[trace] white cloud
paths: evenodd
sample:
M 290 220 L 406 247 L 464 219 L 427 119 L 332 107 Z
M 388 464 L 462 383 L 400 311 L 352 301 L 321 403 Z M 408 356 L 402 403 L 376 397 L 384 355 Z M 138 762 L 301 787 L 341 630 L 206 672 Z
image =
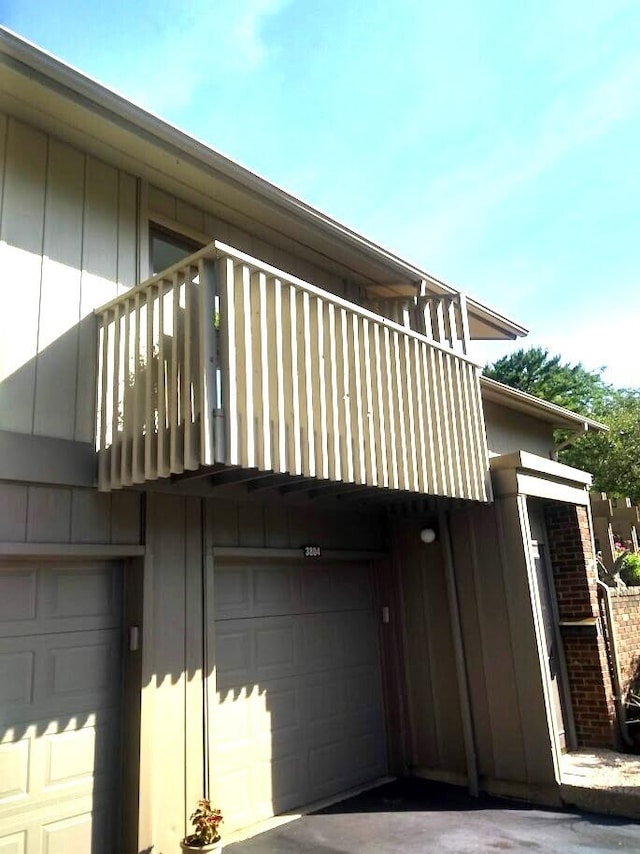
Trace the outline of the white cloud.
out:
M 136 103 L 161 114 L 183 109 L 193 104 L 196 90 L 204 84 L 209 84 L 211 97 L 215 97 L 216 88 L 224 84 L 225 75 L 251 73 L 261 68 L 269 59 L 271 50 L 263 32 L 269 19 L 278 14 L 292 0 L 191 0 L 187 7 L 174 2 L 149 14 L 158 15 L 154 26 L 155 38 L 141 40 L 133 54 L 118 57 L 117 65 L 109 58 L 109 79 L 112 85 Z M 199 96 L 198 105 L 204 113 L 210 113 L 214 106 Z
M 520 189 L 540 176 L 581 145 L 608 132 L 615 124 L 636 114 L 640 109 L 640 55 L 622 62 L 603 79 L 575 96 L 559 96 L 531 128 L 524 128 L 519 136 L 497 145 L 485 159 L 446 175 L 433 182 L 423 196 L 422 203 L 430 212 L 429 217 L 408 224 L 407 235 L 411 244 L 425 246 L 427 254 L 440 269 L 447 268 L 446 257 L 459 253 L 466 244 L 475 242 L 484 232 L 496 210 Z

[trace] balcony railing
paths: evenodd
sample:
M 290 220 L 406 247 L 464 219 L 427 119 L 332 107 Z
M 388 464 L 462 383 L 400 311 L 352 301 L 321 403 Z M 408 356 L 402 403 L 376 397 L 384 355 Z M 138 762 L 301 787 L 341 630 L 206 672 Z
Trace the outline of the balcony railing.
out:
M 431 303 L 436 330 L 447 343 L 414 329 L 343 299 L 216 241 L 181 263 L 156 276 L 98 310 L 100 337 L 97 441 L 99 454 L 99 488 L 107 491 L 217 464 L 425 494 L 487 500 L 487 452 L 477 366 L 464 353 L 466 314 L 464 303 Z

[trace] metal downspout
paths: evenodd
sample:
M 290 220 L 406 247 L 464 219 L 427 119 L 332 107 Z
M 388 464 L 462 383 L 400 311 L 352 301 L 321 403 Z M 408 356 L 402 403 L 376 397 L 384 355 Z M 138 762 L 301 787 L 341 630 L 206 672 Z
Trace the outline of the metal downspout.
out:
M 611 673 L 614 691 L 614 699 L 617 722 L 621 737 L 626 745 L 631 747 L 634 743 L 629 734 L 625 708 L 622 695 L 620 670 L 612 607 L 609 586 L 597 579 L 599 597 L 605 601 L 605 616 L 609 641 L 609 646 L 611 666 Z
M 444 511 L 438 507 L 438 519 L 444 558 L 448 601 L 451 614 L 452 635 L 455 658 L 457 683 L 460 696 L 464 743 L 467 768 L 468 788 L 470 796 L 479 797 L 479 780 L 476 749 L 471 710 L 469 685 L 465 657 L 459 602 L 453 558 L 453 551 L 447 517 Z

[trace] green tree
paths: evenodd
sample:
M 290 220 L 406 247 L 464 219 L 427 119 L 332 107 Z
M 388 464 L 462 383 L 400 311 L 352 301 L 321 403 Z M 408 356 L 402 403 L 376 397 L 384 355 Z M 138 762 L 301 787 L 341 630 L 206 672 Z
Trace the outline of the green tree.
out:
M 640 503 L 640 389 L 622 389 L 609 392 L 605 406 L 595 411 L 594 416 L 609 427 L 609 433 L 588 432 L 572 445 L 561 451 L 559 457 L 561 461 L 592 473 L 594 477 L 594 489 L 605 492 L 612 497 L 628 497 Z
M 614 497 L 628 497 L 640 503 L 640 389 L 615 389 L 602 379 L 602 369 L 590 372 L 580 364 L 563 363 L 559 356 L 550 356 L 548 350 L 536 347 L 528 350 L 521 349 L 485 368 L 485 375 L 511 386 L 590 417 L 605 424 L 610 430 L 605 433 L 588 432 L 558 453 L 560 461 L 589 472 L 594 476 L 593 487 Z M 559 445 L 570 434 L 557 430 L 556 439 Z
M 562 363 L 559 355 L 551 356 L 548 350 L 538 347 L 527 349 L 521 349 L 485 367 L 484 374 L 503 383 L 582 414 L 591 414 L 607 396 L 610 388 L 602 378 L 603 367 L 596 371 L 589 371 L 580 364 Z

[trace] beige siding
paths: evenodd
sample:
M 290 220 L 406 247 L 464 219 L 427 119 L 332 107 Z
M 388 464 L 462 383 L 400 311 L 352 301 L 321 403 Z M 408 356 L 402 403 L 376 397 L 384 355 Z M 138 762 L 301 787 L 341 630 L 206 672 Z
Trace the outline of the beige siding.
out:
M 488 448 L 491 456 L 505 454 L 523 450 L 548 458 L 554 447 L 552 424 L 502 406 L 491 401 L 485 401 L 483 405 L 484 409 Z
M 143 644 L 142 729 L 140 789 L 145 795 L 141 808 L 140 848 L 169 852 L 177 849 L 179 841 L 188 831 L 188 816 L 203 792 L 202 621 L 202 592 L 200 518 L 199 500 L 149 494 L 147 519 L 148 537 L 148 553 L 145 577 L 145 610 Z
M 280 235 L 279 245 L 269 243 L 252 234 L 222 220 L 205 211 L 200 210 L 153 186 L 149 186 L 148 201 L 148 216 L 151 222 L 155 220 L 178 231 L 184 231 L 202 240 L 203 244 L 215 240 L 219 240 L 241 251 L 256 257 L 291 274 L 347 299 L 362 303 L 367 301 L 359 288 L 351 284 L 344 278 L 296 255 L 294 247 L 284 248 L 282 243 L 288 242 Z
M 518 784 L 520 794 L 535 797 L 534 789 L 555 786 L 555 774 L 550 731 L 545 712 L 544 688 L 536 638 L 535 621 L 525 555 L 524 532 L 521 528 L 521 514 L 517 499 L 499 499 L 494 507 L 476 508 L 451 514 L 451 529 L 460 603 L 480 776 L 488 785 Z
M 4 167 L 0 180 L 0 256 L 4 309 L 0 316 L 0 429 L 93 442 L 96 362 L 96 326 L 93 309 L 135 283 L 137 264 L 137 180 L 13 118 L 0 117 L 0 153 Z
M 318 544 L 324 549 L 353 550 L 384 550 L 385 525 L 382 514 L 335 510 L 322 510 L 301 505 L 291 505 L 278 501 L 267 503 L 213 498 L 207 500 L 208 542 L 212 546 L 267 548 L 299 548 L 308 544 Z
M 140 514 L 141 496 L 136 493 L 101 494 L 91 489 L 75 489 L 60 487 L 31 486 L 9 483 L 0 483 L 0 542 L 23 543 L 48 543 L 132 545 L 141 543 L 141 529 Z
M 401 581 L 404 622 L 404 648 L 411 749 L 410 765 L 422 772 L 441 779 L 462 782 L 466 774 L 464 743 L 449 610 L 443 556 L 440 544 L 424 545 L 419 538 L 419 531 L 429 523 L 417 518 L 410 521 L 396 524 L 393 537 L 394 549 Z

